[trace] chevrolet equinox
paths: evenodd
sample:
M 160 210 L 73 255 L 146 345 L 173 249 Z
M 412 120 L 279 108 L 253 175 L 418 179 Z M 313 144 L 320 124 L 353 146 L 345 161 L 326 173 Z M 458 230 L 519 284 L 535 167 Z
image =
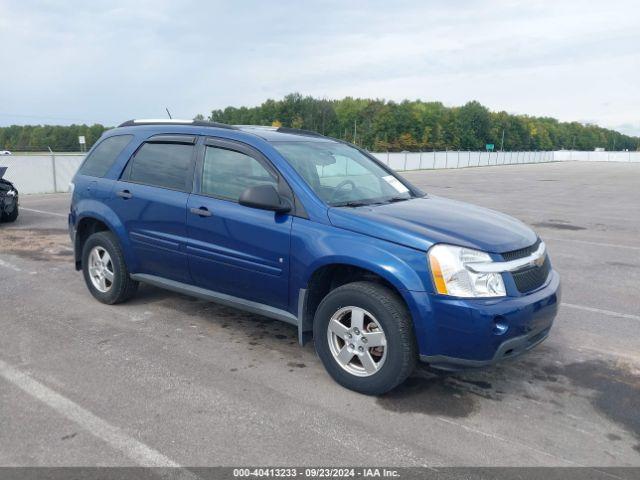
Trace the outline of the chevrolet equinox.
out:
M 235 126 L 200 121 L 132 120 L 106 132 L 89 153 L 74 178 L 69 223 L 77 270 L 82 270 L 89 291 L 100 303 L 115 304 L 131 298 L 141 282 L 231 306 L 293 324 L 301 344 L 313 339 L 318 356 L 329 374 L 342 386 L 367 394 L 383 394 L 409 377 L 418 360 L 446 370 L 483 366 L 522 354 L 547 338 L 559 304 L 560 276 L 552 269 L 544 242 L 522 222 L 494 211 L 424 193 L 366 151 L 348 143 L 307 131 L 279 127 Z

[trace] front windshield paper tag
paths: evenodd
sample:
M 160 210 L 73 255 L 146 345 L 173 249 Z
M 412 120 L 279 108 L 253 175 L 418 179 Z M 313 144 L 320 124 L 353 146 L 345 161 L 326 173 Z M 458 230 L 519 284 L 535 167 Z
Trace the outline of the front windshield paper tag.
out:
M 382 177 L 386 182 L 394 188 L 400 193 L 405 193 L 409 191 L 400 181 L 393 176 L 391 175 L 387 175 L 389 176 Z

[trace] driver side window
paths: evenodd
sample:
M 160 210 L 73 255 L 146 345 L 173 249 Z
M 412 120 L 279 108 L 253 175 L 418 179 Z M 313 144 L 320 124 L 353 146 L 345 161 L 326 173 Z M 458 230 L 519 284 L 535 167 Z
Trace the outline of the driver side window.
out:
M 240 196 L 245 189 L 252 186 L 264 184 L 271 184 L 277 188 L 277 180 L 259 161 L 252 157 L 236 151 L 217 147 L 207 146 L 205 154 L 202 177 L 201 192 L 204 194 L 237 202 Z

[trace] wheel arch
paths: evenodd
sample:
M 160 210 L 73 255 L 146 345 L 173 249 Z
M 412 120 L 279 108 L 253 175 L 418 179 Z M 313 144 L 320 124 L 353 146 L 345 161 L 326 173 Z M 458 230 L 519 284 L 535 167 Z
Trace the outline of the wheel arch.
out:
M 76 230 L 74 238 L 74 257 L 76 270 L 82 270 L 82 250 L 87 239 L 93 234 L 102 231 L 108 231 L 115 235 L 120 244 L 127 263 L 130 266 L 134 264 L 134 260 L 131 255 L 124 227 L 112 211 L 110 215 L 99 212 L 88 212 L 79 216 L 76 225 Z
M 407 285 L 400 278 L 378 264 L 356 261 L 352 258 L 331 258 L 309 270 L 309 273 L 304 283 L 305 287 L 300 290 L 298 302 L 299 332 L 299 342 L 303 345 L 312 339 L 313 323 L 316 310 L 323 298 L 330 292 L 339 286 L 357 281 L 369 281 L 380 284 L 388 288 L 398 296 L 407 308 L 407 312 L 411 315 Z

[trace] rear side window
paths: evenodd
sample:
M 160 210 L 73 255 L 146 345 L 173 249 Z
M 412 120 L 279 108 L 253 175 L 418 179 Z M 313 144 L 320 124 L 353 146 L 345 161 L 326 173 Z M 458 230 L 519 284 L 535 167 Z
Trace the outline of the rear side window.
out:
M 194 149 L 193 145 L 165 143 L 144 143 L 130 161 L 124 173 L 123 178 L 132 182 L 182 191 L 191 191 L 192 176 L 191 171 L 191 165 Z
M 119 155 L 132 139 L 134 135 L 120 135 L 109 137 L 100 142 L 87 158 L 77 173 L 84 175 L 98 177 L 103 177 L 113 165 Z
M 238 202 L 240 196 L 245 189 L 251 186 L 263 184 L 271 184 L 277 187 L 277 180 L 259 161 L 252 157 L 236 151 L 207 146 L 203 169 L 201 192 L 205 194 Z

